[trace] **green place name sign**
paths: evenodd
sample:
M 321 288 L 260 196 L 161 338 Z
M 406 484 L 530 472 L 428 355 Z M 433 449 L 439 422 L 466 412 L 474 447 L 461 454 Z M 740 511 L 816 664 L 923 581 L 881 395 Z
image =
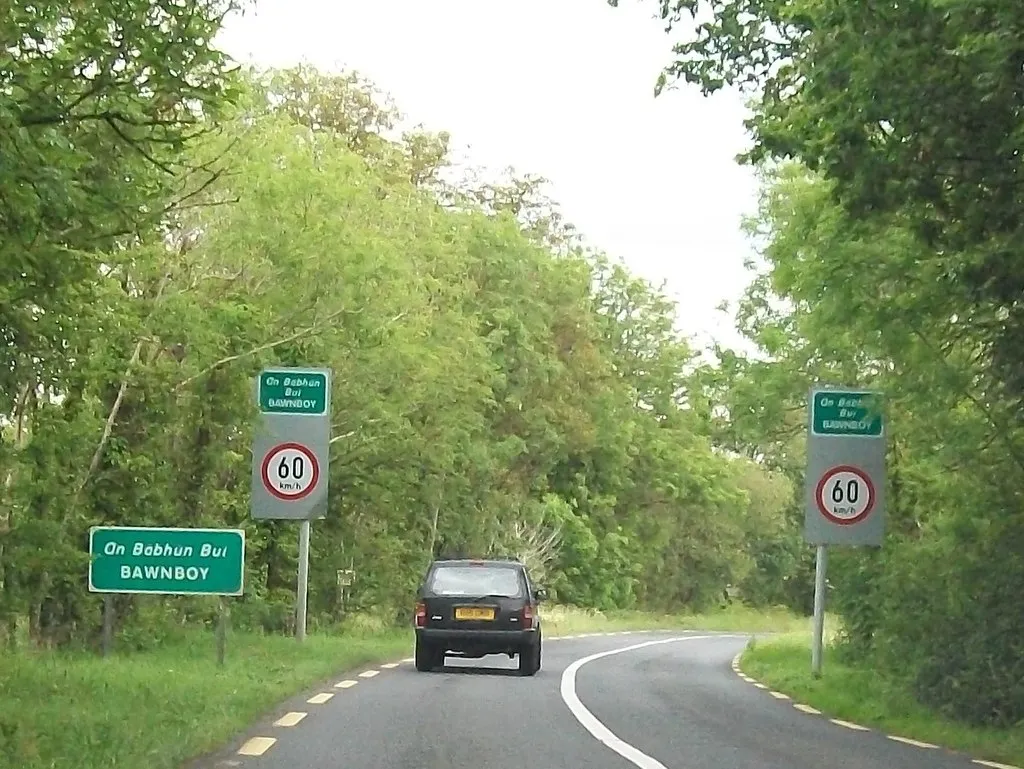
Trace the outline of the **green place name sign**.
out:
M 817 391 L 813 394 L 811 427 L 814 434 L 826 436 L 881 436 L 883 428 L 880 399 L 875 393 L 849 391 Z
M 267 370 L 260 373 L 258 399 L 261 412 L 268 414 L 288 414 L 321 415 L 327 412 L 327 377 L 324 373 L 315 371 L 289 371 Z
M 244 530 L 128 527 L 93 527 L 90 532 L 89 588 L 90 592 L 213 595 L 242 595 L 244 580 Z

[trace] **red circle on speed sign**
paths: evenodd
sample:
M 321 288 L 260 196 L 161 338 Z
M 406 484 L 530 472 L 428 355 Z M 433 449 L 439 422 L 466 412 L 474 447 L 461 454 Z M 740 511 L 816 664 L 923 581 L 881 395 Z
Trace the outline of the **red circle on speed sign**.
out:
M 273 496 L 284 501 L 297 501 L 309 496 L 317 486 L 320 473 L 319 463 L 314 453 L 306 446 L 293 442 L 277 444 L 266 453 L 261 466 L 261 477 L 264 488 Z
M 840 465 L 829 469 L 823 474 L 817 485 L 815 492 L 815 501 L 820 512 L 830 522 L 840 525 L 853 525 L 865 520 L 874 507 L 876 499 L 875 490 L 870 478 L 862 469 L 851 465 Z

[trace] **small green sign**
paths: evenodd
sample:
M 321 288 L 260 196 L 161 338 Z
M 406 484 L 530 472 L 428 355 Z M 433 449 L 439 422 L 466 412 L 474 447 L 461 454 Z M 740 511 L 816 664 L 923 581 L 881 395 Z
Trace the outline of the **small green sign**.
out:
M 277 414 L 323 415 L 327 410 L 327 376 L 320 371 L 284 370 L 263 370 L 259 378 L 259 405 L 262 413 Z
M 213 595 L 242 595 L 244 580 L 244 530 L 128 527 L 93 527 L 90 532 L 89 588 L 90 592 Z
M 816 391 L 813 396 L 811 425 L 813 434 L 825 436 L 881 436 L 883 429 L 880 398 L 875 393 L 850 391 Z

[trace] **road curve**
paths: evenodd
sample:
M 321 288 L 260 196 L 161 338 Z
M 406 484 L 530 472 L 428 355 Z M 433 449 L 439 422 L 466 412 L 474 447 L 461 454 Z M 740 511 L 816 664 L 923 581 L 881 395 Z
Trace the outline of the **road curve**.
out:
M 793 704 L 738 678 L 730 661 L 745 646 L 747 636 L 668 632 L 601 635 L 545 641 L 543 670 L 531 679 L 516 676 L 513 661 L 498 656 L 477 660 L 451 660 L 443 672 L 419 674 L 406 662 L 371 675 L 347 675 L 287 704 L 229 749 L 195 764 L 202 767 L 264 769 L 521 769 L 524 765 L 545 769 L 979 769 L 967 758 L 949 752 L 897 742 L 878 732 L 855 730 L 794 708 Z

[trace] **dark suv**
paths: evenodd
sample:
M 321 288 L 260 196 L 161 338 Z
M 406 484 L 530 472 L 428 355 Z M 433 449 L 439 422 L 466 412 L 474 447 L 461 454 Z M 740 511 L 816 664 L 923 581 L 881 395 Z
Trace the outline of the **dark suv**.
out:
M 542 632 L 536 604 L 546 597 L 544 589 L 532 584 L 526 567 L 516 560 L 435 560 L 429 568 L 418 593 L 415 611 L 415 668 L 420 671 L 428 671 L 443 665 L 446 652 L 476 659 L 488 654 L 518 655 L 520 675 L 532 676 L 541 668 Z

